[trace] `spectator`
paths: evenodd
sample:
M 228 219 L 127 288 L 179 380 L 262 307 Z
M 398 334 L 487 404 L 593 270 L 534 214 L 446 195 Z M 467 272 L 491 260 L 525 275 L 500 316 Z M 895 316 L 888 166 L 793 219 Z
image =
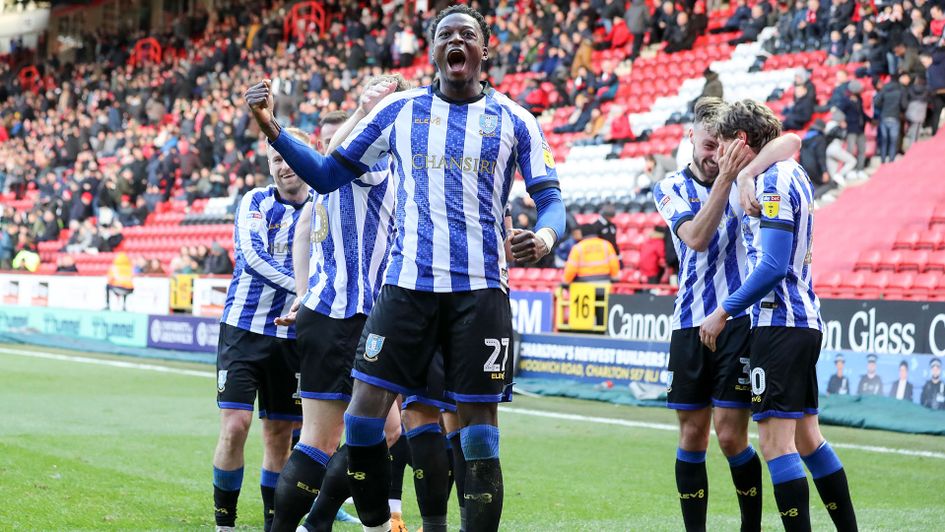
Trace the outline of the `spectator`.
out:
M 632 0 L 632 1 L 624 16 L 628 30 L 631 34 L 633 38 L 632 49 L 630 59 L 634 60 L 638 57 L 645 40 L 647 31 L 651 23 L 651 19 L 649 9 L 644 0 Z
M 573 246 L 569 254 L 564 270 L 564 283 L 569 284 L 576 282 L 600 282 L 607 283 L 618 280 L 620 269 L 617 256 L 612 246 L 597 235 L 597 226 L 593 224 L 586 224 L 581 227 L 582 239 Z
M 743 21 L 740 26 L 741 34 L 738 38 L 729 41 L 729 44 L 733 46 L 742 43 L 754 42 L 758 37 L 767 24 L 767 17 L 761 4 L 757 4 L 750 10 L 751 17 Z
M 40 265 L 41 260 L 36 247 L 32 239 L 29 235 L 24 235 L 20 240 L 19 250 L 12 260 L 12 269 L 17 270 L 23 269 L 32 272 L 36 272 Z
M 402 31 L 397 33 L 395 37 L 395 47 L 400 59 L 399 66 L 406 67 L 413 65 L 414 59 L 419 49 L 419 41 L 413 31 L 412 27 L 408 25 Z
M 868 120 L 863 107 L 862 99 L 860 95 L 863 89 L 862 83 L 858 80 L 852 80 L 849 84 L 846 99 L 837 106 L 844 114 L 844 119 L 847 126 L 847 143 L 846 150 L 856 155 L 857 161 L 855 168 L 857 177 L 861 178 L 865 177 L 866 142 L 865 127 Z
M 700 97 L 712 97 L 723 98 L 723 86 L 718 74 L 707 67 L 703 73 L 705 81 Z
M 901 117 L 906 108 L 907 100 L 907 94 L 897 77 L 893 76 L 882 86 L 874 98 L 873 103 L 876 117 L 879 121 L 878 151 L 882 163 L 890 162 L 894 160 L 898 152 Z
M 12 263 L 17 244 L 17 226 L 10 224 L 0 230 L 0 270 L 11 269 Z
M 603 63 L 603 71 L 599 77 L 595 80 L 594 84 L 595 106 L 599 106 L 603 102 L 613 101 L 616 95 L 619 85 L 619 80 L 614 71 L 614 64 L 609 61 Z
M 620 251 L 617 242 L 617 229 L 613 221 L 616 214 L 616 210 L 613 204 L 609 203 L 602 206 L 597 219 L 592 222 L 596 229 L 595 234 L 604 240 L 610 243 L 619 259 Z
M 937 134 L 941 117 L 942 111 L 945 107 L 945 46 L 939 46 L 932 51 L 927 52 L 920 57 L 922 64 L 927 68 L 927 78 L 930 104 L 928 122 L 933 136 Z
M 212 275 L 227 275 L 233 273 L 233 264 L 226 251 L 219 243 L 213 242 L 210 252 L 206 259 L 204 266 L 204 273 Z
M 580 226 L 573 226 L 569 232 L 568 238 L 558 243 L 555 250 L 555 268 L 562 268 L 566 265 L 569 254 L 574 245 L 581 240 L 582 235 Z
M 900 82 L 906 86 L 906 109 L 905 113 L 906 127 L 906 131 L 903 143 L 903 152 L 907 151 L 918 139 L 919 133 L 927 117 L 929 96 L 925 76 L 918 77 L 910 82 L 908 73 L 904 73 L 900 75 Z
M 672 29 L 677 22 L 675 7 L 672 1 L 665 0 L 651 18 L 650 44 L 657 44 L 666 41 Z
M 844 114 L 835 108 L 830 114 L 830 120 L 826 123 L 825 132 L 827 142 L 826 159 L 828 171 L 832 180 L 840 186 L 844 185 L 848 177 L 854 177 L 856 162 L 856 157 L 845 149 L 844 142 L 847 133 Z
M 812 181 L 816 189 L 816 194 L 819 198 L 827 189 L 824 185 L 829 185 L 830 179 L 826 160 L 827 140 L 824 132 L 825 124 L 822 120 L 818 119 L 812 125 L 803 138 L 800 153 L 800 163 Z
M 117 254 L 107 273 L 106 296 L 106 311 L 112 308 L 112 296 L 115 296 L 120 305 L 119 310 L 126 311 L 127 296 L 133 293 L 134 289 L 132 264 L 130 259 L 126 253 L 122 252 Z
M 846 44 L 843 38 L 841 31 L 837 30 L 832 30 L 830 33 L 830 38 L 827 49 L 827 58 L 825 64 L 828 66 L 833 66 L 842 64 L 846 62 L 847 53 L 846 48 Z
M 664 238 L 666 231 L 666 226 L 658 226 L 653 228 L 648 237 L 641 247 L 640 252 L 640 256 L 638 269 L 649 284 L 660 284 L 665 268 L 665 253 Z
M 742 28 L 742 24 L 748 21 L 752 18 L 752 8 L 749 7 L 747 0 L 737 0 L 735 3 L 737 6 L 732 14 L 721 27 L 710 31 L 710 33 L 725 33 L 738 31 Z
M 575 133 L 584 131 L 590 122 L 595 109 L 594 102 L 589 98 L 587 94 L 582 92 L 578 94 L 575 99 L 575 110 L 573 111 L 568 123 L 553 129 L 554 133 L 558 134 L 565 133 Z
M 689 21 L 689 16 L 685 11 L 677 13 L 676 18 L 675 25 L 670 27 L 666 41 L 665 53 L 673 53 L 692 49 L 696 38 L 696 33 Z
M 55 213 L 50 210 L 46 210 L 43 214 L 43 229 L 38 239 L 39 242 L 55 241 L 59 239 L 60 229 L 59 221 L 56 216 Z
M 533 115 L 538 116 L 542 114 L 550 105 L 549 96 L 546 90 L 542 87 L 539 79 L 533 78 L 530 82 L 530 87 L 524 91 L 520 96 L 522 106 L 529 110 Z
M 161 263 L 158 259 L 150 259 L 147 263 L 146 267 L 143 269 L 142 273 L 153 275 L 160 274 L 164 274 L 165 271 Z
M 783 125 L 784 129 L 788 131 L 803 129 L 812 118 L 814 111 L 815 102 L 813 93 L 808 93 L 808 89 L 805 84 L 795 85 L 794 101 L 793 105 L 786 110 Z

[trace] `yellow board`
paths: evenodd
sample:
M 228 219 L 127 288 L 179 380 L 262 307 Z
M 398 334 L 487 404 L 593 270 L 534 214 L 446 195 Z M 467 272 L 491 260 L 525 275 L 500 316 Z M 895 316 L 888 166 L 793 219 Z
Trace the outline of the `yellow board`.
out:
M 191 274 L 178 274 L 171 277 L 170 290 L 170 306 L 171 310 L 191 311 L 193 307 L 193 281 L 198 276 Z
M 572 330 L 590 330 L 595 329 L 596 289 L 599 285 L 588 283 L 572 283 L 570 287 L 569 300 L 570 298 L 570 308 L 569 325 Z

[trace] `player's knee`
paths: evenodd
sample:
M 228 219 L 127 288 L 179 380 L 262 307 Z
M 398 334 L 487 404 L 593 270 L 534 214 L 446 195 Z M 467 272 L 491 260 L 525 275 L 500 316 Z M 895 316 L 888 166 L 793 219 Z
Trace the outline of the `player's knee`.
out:
M 263 434 L 264 444 L 268 447 L 282 448 L 290 445 L 292 440 L 293 423 L 288 421 L 278 421 L 266 420 L 263 424 Z
M 719 430 L 717 427 L 717 436 L 720 448 L 725 456 L 733 456 L 741 452 L 747 447 L 748 443 L 747 433 L 743 433 L 739 431 L 729 429 L 727 430 Z
M 466 461 L 494 459 L 499 457 L 499 430 L 497 426 L 491 425 L 469 425 L 461 430 L 461 444 Z
M 680 447 L 689 450 L 704 450 L 708 447 L 709 437 L 709 428 L 708 424 L 696 423 L 691 422 L 681 424 L 680 429 Z
M 241 441 L 246 439 L 250 428 L 252 417 L 252 412 L 246 411 L 233 411 L 224 413 L 224 417 L 221 429 L 221 439 L 235 441 Z
M 418 403 L 413 403 L 406 408 L 402 414 L 404 426 L 409 430 L 416 427 L 431 424 L 435 424 L 439 422 L 439 409 Z

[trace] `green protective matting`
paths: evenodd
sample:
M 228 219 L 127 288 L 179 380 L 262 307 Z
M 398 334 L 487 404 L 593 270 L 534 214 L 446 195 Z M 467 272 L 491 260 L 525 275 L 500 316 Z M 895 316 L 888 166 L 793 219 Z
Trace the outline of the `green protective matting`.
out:
M 934 411 L 916 404 L 879 396 L 820 396 L 819 401 L 820 421 L 825 424 L 908 433 L 945 436 L 945 411 Z M 665 407 L 665 400 L 638 400 L 627 386 L 605 389 L 595 385 L 572 380 L 525 378 L 515 378 L 516 391 L 541 395 L 565 397 L 609 402 L 617 404 L 637 406 Z
M 217 356 L 213 353 L 199 353 L 140 347 L 121 346 L 107 341 L 68 336 L 42 334 L 38 332 L 24 333 L 0 332 L 0 343 L 23 344 L 95 354 L 118 355 L 161 360 L 214 364 Z

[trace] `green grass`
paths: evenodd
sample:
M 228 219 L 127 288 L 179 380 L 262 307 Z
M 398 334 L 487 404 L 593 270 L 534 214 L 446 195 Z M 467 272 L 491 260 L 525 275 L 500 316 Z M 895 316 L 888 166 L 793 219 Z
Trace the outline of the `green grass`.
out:
M 213 524 L 210 464 L 217 431 L 214 379 L 210 378 L 0 354 L 0 528 L 26 530 L 210 530 Z M 503 463 L 506 490 L 503 530 L 672 531 L 683 529 L 672 475 L 676 437 L 672 431 L 545 418 L 508 411 L 501 414 Z M 945 460 L 839 448 L 849 476 L 862 530 L 945 530 L 941 507 Z M 564 399 L 516 397 L 512 407 L 658 423 L 674 423 L 673 412 Z M 710 484 L 709 530 L 738 530 L 737 507 L 727 466 L 717 448 L 711 448 L 708 460 Z M 945 452 L 945 439 L 826 426 L 825 433 L 832 442 Z M 261 529 L 262 521 L 258 486 L 260 439 L 256 423 L 247 447 L 247 471 L 240 503 L 240 529 Z M 780 530 L 768 478 L 765 472 L 765 529 Z M 404 505 L 408 526 L 420 524 L 409 476 L 405 485 Z M 833 529 L 812 488 L 814 530 Z M 210 371 L 206 366 L 140 361 L 153 364 Z M 451 521 L 457 523 L 455 501 L 451 501 Z M 358 527 L 338 525 L 335 530 L 358 531 Z

